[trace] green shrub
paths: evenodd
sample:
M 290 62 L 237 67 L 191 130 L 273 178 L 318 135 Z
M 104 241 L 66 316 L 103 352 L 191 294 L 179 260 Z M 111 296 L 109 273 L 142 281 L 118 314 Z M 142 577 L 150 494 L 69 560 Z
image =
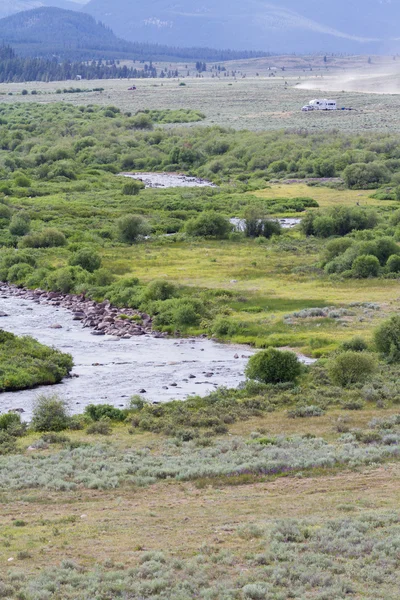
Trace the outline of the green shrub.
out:
M 373 162 L 371 163 L 356 163 L 346 167 L 343 173 L 343 177 L 347 186 L 352 189 L 372 189 L 391 181 L 391 173 L 385 165 L 377 162 Z
M 119 234 L 121 241 L 131 244 L 135 243 L 140 237 L 143 237 L 149 234 L 150 230 L 149 226 L 147 222 L 142 216 L 138 215 L 127 215 L 120 218 L 117 222 L 117 226 Z
M 110 435 L 112 431 L 111 421 L 107 417 L 103 417 L 102 419 L 91 424 L 86 430 L 88 434 L 99 435 Z
M 395 362 L 400 361 L 400 316 L 395 315 L 385 321 L 378 327 L 374 333 L 374 339 L 377 350 L 391 361 Z
M 24 284 L 29 275 L 33 274 L 33 267 L 26 263 L 19 263 L 14 265 L 8 269 L 7 277 L 7 281 L 18 284 Z
M 294 382 L 300 375 L 302 371 L 302 366 L 295 353 L 288 351 L 282 351 L 271 348 L 257 353 L 250 358 L 246 370 L 246 375 L 249 379 L 253 379 L 265 383 L 270 383 L 274 384 L 286 382 Z
M 80 266 L 85 270 L 92 273 L 100 268 L 102 260 L 100 255 L 95 251 L 88 248 L 83 248 L 72 254 L 69 263 L 72 266 Z
M 15 437 L 11 435 L 6 431 L 0 429 L 0 455 L 4 455 L 16 453 L 17 449 L 17 442 Z
M 25 213 L 20 212 L 14 214 L 11 219 L 9 227 L 9 230 L 12 235 L 20 236 L 24 236 L 29 232 L 30 228 L 30 217 Z
M 107 418 L 113 421 L 124 421 L 127 415 L 128 414 L 126 410 L 122 410 L 111 405 L 105 404 L 93 405 L 95 404 L 89 404 L 85 409 L 85 414 L 89 416 L 93 421 L 99 421 L 102 419 Z
M 0 430 L 4 431 L 15 430 L 16 427 L 21 427 L 21 418 L 19 414 L 14 412 L 11 412 L 0 415 Z
M 30 235 L 26 235 L 20 240 L 19 244 L 19 248 L 39 248 L 60 247 L 65 246 L 67 242 L 64 234 L 56 229 L 54 228 L 43 229 L 43 230 L 39 232 L 31 233 Z
M 211 211 L 202 213 L 197 217 L 187 221 L 185 229 L 188 234 L 193 236 L 214 238 L 219 239 L 226 238 L 229 233 L 233 228 L 228 219 L 215 212 Z
M 391 255 L 388 259 L 386 265 L 388 272 L 393 273 L 400 273 L 400 256 L 396 254 L 395 255 Z
M 380 265 L 379 261 L 377 257 L 372 255 L 362 255 L 357 257 L 354 261 L 352 265 L 352 272 L 354 276 L 358 278 L 378 277 L 380 269 Z
M 329 237 L 335 234 L 335 222 L 333 217 L 329 215 L 316 217 L 313 223 L 313 230 L 314 234 L 318 237 L 325 238 Z
M 68 403 L 61 399 L 55 394 L 48 396 L 42 394 L 35 400 L 31 424 L 32 429 L 39 432 L 60 431 L 68 429 L 70 420 Z
M 356 336 L 356 337 L 342 343 L 342 349 L 346 351 L 361 352 L 368 350 L 368 346 L 364 339 Z
M 146 288 L 142 294 L 142 301 L 156 301 L 160 300 L 163 301 L 174 297 L 177 295 L 177 291 L 176 286 L 172 283 L 168 281 L 164 280 L 154 280 L 148 284 Z
M 137 195 L 139 194 L 141 190 L 145 188 L 145 185 L 141 181 L 133 179 L 131 179 L 131 180 L 124 184 L 123 188 L 122 189 L 122 193 L 125 195 L 132 196 Z
M 352 384 L 365 382 L 375 371 L 377 366 L 375 357 L 371 354 L 364 352 L 345 351 L 330 359 L 328 363 L 328 373 L 333 383 L 342 387 L 347 387 Z

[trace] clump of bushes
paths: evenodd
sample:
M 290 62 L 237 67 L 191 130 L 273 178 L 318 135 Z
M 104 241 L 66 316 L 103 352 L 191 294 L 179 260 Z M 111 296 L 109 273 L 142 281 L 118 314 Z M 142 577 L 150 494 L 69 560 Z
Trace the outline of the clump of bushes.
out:
M 301 225 L 302 231 L 308 236 L 313 235 L 325 238 L 336 235 L 341 236 L 347 235 L 353 231 L 358 231 L 372 229 L 377 225 L 377 217 L 375 212 L 356 207 L 351 208 L 342 206 L 333 208 L 323 213 L 308 212 L 302 220 Z
M 192 236 L 210 238 L 221 239 L 226 238 L 232 229 L 232 225 L 230 224 L 229 220 L 215 212 L 211 211 L 201 213 L 199 216 L 187 221 L 185 229 L 187 234 Z
M 381 237 L 374 240 L 362 241 L 356 241 L 353 239 L 339 239 L 328 241 L 324 255 L 323 263 L 325 272 L 329 274 L 336 273 L 342 273 L 353 277 L 360 278 L 376 277 L 381 274 L 387 272 L 397 272 L 398 265 L 400 266 L 400 248 L 392 238 L 386 237 Z
M 64 234 L 60 231 L 54 228 L 47 228 L 39 232 L 31 233 L 30 235 L 26 235 L 20 240 L 19 244 L 19 248 L 41 248 L 60 247 L 65 246 L 67 242 Z
M 108 419 L 112 421 L 124 421 L 128 415 L 129 411 L 120 409 L 108 404 L 97 404 L 99 405 L 89 404 L 85 409 L 85 414 L 91 419 L 96 422 L 97 422 L 103 419 Z

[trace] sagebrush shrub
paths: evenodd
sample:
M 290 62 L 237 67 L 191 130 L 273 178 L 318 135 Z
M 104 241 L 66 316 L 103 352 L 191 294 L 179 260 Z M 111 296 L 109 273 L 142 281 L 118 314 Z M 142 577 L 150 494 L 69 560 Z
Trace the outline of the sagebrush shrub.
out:
M 376 359 L 371 353 L 364 352 L 345 351 L 330 359 L 328 366 L 328 371 L 331 379 L 334 384 L 344 387 L 357 383 L 361 383 L 365 381 L 375 372 L 377 365 Z

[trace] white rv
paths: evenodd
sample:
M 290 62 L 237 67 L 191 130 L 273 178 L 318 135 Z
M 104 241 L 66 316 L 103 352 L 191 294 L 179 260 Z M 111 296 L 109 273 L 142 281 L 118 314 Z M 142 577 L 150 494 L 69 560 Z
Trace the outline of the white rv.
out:
M 306 106 L 301 109 L 305 111 L 310 110 L 337 110 L 337 104 L 336 100 L 326 99 L 314 99 L 309 102 L 309 105 Z

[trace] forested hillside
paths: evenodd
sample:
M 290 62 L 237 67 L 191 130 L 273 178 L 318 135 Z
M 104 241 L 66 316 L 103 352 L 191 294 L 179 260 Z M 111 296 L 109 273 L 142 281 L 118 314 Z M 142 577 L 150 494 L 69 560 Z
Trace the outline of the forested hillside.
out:
M 0 39 L 3 43 L 11 45 L 19 55 L 64 60 L 84 61 L 98 59 L 163 60 L 195 60 L 200 59 L 212 61 L 246 58 L 267 55 L 261 52 L 237 52 L 229 50 L 218 50 L 207 48 L 181 48 L 145 43 L 134 43 L 118 38 L 110 28 L 97 21 L 90 15 L 74 11 L 48 7 L 44 7 L 29 11 L 21 12 L 0 20 Z
M 90 63 L 74 62 L 65 61 L 60 63 L 55 60 L 51 60 L 40 58 L 27 58 L 18 57 L 10 46 L 3 46 L 0 50 L 0 82 L 17 82 L 40 81 L 44 82 L 55 81 L 65 81 L 74 79 L 78 77 L 86 80 L 101 79 L 132 78 L 148 78 L 157 77 L 157 71 L 152 65 L 142 64 L 142 68 L 119 66 L 113 61 L 108 61 L 106 65 L 101 61 L 94 61 Z

